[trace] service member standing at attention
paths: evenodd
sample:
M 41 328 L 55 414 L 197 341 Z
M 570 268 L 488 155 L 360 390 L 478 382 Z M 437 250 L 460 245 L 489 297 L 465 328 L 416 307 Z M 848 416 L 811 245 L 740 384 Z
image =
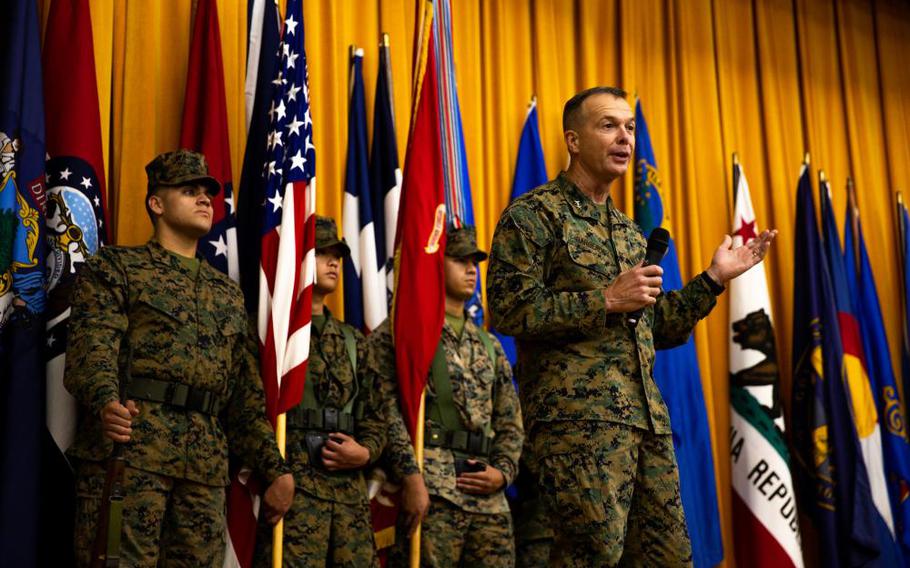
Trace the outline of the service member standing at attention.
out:
M 516 371 L 531 449 L 537 460 L 538 484 L 556 534 L 549 561 L 556 566 L 687 566 L 692 564 L 691 546 L 682 508 L 668 413 L 652 375 L 655 348 L 673 347 L 686 341 L 697 321 L 709 314 L 725 284 L 763 259 L 777 231 L 766 231 L 743 247 L 732 249 L 729 235 L 714 254 L 709 268 L 677 292 L 661 293 L 661 267 L 641 266 L 647 242 L 632 220 L 615 208 L 609 194 L 612 183 L 626 171 L 634 154 L 634 114 L 621 89 L 598 86 L 575 95 L 566 103 L 563 116 L 564 137 L 571 159 L 569 170 L 511 203 L 502 214 L 494 236 L 488 278 L 488 298 L 492 323 L 499 331 L 515 336 L 519 347 Z M 644 308 L 643 316 L 633 325 L 627 313 Z
M 112 441 L 122 444 L 125 461 L 121 566 L 222 567 L 225 545 L 225 488 L 228 484 L 228 451 L 254 467 L 269 485 L 264 497 L 265 516 L 273 523 L 280 519 L 292 502 L 294 484 L 290 471 L 279 454 L 272 428 L 265 417 L 265 402 L 256 358 L 257 344 L 247 320 L 240 289 L 231 279 L 196 257 L 198 239 L 209 232 L 212 222 L 211 196 L 221 190 L 219 183 L 209 175 L 204 157 L 187 149 L 158 155 L 146 168 L 148 178 L 147 209 L 154 225 L 154 237 L 141 247 L 104 247 L 84 265 L 73 294 L 64 384 L 83 407 L 81 424 L 69 454 L 76 464 L 77 506 L 75 524 L 76 555 L 79 566 L 88 566 L 100 512 L 106 460 L 112 451 Z M 120 402 L 120 388 L 125 391 L 125 405 Z
M 424 477 L 430 497 L 430 508 L 421 528 L 421 566 L 445 568 L 459 566 L 510 567 L 514 565 L 513 525 L 504 489 L 516 476 L 523 440 L 520 409 L 511 377 L 510 366 L 498 341 L 465 317 L 465 302 L 473 296 L 477 279 L 477 263 L 486 259 L 488 254 L 478 248 L 474 227 L 462 227 L 448 231 L 445 255 L 446 314 L 441 339 L 427 383 L 424 464 Z M 395 361 L 388 320 L 371 334 L 371 370 L 382 377 L 387 399 L 396 396 Z M 396 454 L 391 460 L 403 474 L 418 472 L 412 446 L 397 405 L 391 404 L 389 452 Z M 398 545 L 393 558 L 395 565 L 406 565 L 408 546 L 405 530 L 401 530 L 396 538 Z M 412 500 L 413 487 L 405 483 L 403 501 Z M 402 522 L 402 529 L 411 528 L 413 517 Z
M 373 539 L 368 492 L 362 469 L 379 457 L 385 444 L 387 427 L 375 402 L 378 392 L 362 379 L 366 355 L 366 339 L 356 329 L 334 318 L 324 303 L 326 297 L 337 289 L 342 259 L 350 254 L 349 246 L 338 236 L 334 219 L 318 216 L 316 222 L 316 280 L 313 290 L 313 325 L 303 400 L 287 414 L 287 457 L 297 484 L 293 505 L 284 517 L 284 567 L 312 567 L 341 566 L 354 568 L 379 566 Z M 262 524 L 257 540 L 257 566 L 271 567 L 271 527 Z

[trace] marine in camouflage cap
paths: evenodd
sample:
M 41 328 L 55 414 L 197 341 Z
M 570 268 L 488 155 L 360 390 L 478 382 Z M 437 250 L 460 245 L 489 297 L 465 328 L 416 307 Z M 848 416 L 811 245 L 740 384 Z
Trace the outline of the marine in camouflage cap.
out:
M 350 248 L 346 243 L 344 239 L 338 237 L 338 232 L 336 223 L 334 219 L 330 217 L 322 216 L 317 215 L 316 224 L 315 249 L 323 251 L 329 249 L 333 249 L 338 252 L 339 257 L 344 258 L 350 255 Z
M 200 153 L 185 149 L 179 149 L 175 151 L 163 153 L 157 156 L 145 166 L 148 179 L 147 197 L 151 195 L 160 187 L 176 187 L 193 184 L 200 184 L 206 187 L 208 193 L 213 196 L 217 195 L 221 190 L 221 185 L 215 178 L 210 175 L 205 157 Z
M 456 224 L 447 230 L 445 255 L 454 258 L 465 258 L 470 257 L 477 263 L 484 261 L 488 258 L 488 254 L 477 246 L 476 227 Z

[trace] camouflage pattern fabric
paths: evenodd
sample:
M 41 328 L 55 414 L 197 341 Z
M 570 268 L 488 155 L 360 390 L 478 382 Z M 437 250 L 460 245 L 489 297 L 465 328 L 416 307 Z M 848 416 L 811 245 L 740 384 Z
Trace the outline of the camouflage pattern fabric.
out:
M 557 179 L 539 187 L 512 202 L 503 213 L 494 233 L 487 288 L 492 325 L 500 332 L 515 336 L 518 348 L 517 378 L 528 432 L 539 422 L 558 420 L 600 420 L 630 425 L 664 434 L 671 434 L 668 412 L 652 375 L 655 348 L 666 348 L 685 343 L 698 320 L 707 315 L 717 300 L 702 278 L 696 277 L 681 290 L 662 294 L 655 306 L 644 309 L 644 316 L 634 329 L 626 324 L 625 314 L 607 313 L 602 292 L 621 272 L 631 269 L 644 258 L 647 243 L 635 223 L 608 202 L 606 207 L 597 206 L 562 174 Z
M 551 422 L 541 426 L 533 441 L 534 451 L 539 457 L 539 488 L 550 518 L 549 523 L 557 529 L 550 560 L 552 566 L 650 566 L 675 567 L 692 565 L 691 547 L 679 493 L 678 473 L 671 435 L 657 435 L 634 427 L 590 421 L 580 422 Z
M 351 568 L 379 568 L 379 563 L 373 540 L 369 504 L 365 501 L 355 504 L 345 504 L 317 498 L 302 492 L 296 492 L 291 508 L 284 518 L 283 563 L 284 568 L 323 568 L 328 566 Z M 260 522 L 257 538 L 254 565 L 260 568 L 271 568 L 272 527 Z
M 326 321 L 321 335 L 317 335 L 314 327 L 310 343 L 310 357 L 308 363 L 307 380 L 312 380 L 317 401 L 320 406 L 342 409 L 354 393 L 354 381 L 363 379 L 355 376 L 346 347 L 342 326 L 351 327 L 338 320 L 326 309 Z M 339 503 L 354 504 L 368 503 L 367 487 L 362 470 L 330 472 L 321 467 L 310 464 L 304 439 L 305 430 L 290 427 L 287 432 L 287 460 L 292 469 L 297 487 L 314 497 Z M 357 400 L 363 409 L 363 415 L 355 421 L 355 440 L 370 451 L 370 463 L 374 463 L 379 457 L 385 445 L 387 426 L 379 408 L 378 395 L 372 385 L 362 382 L 357 392 Z M 364 368 L 366 359 L 366 340 L 360 332 L 352 328 L 356 339 L 357 349 L 358 371 Z M 298 405 L 291 413 L 302 412 L 302 408 Z
M 132 376 L 185 384 L 217 393 L 223 403 L 219 418 L 159 403 L 137 400 L 139 415 L 133 418 L 132 439 L 123 450 L 128 465 L 151 473 L 222 487 L 228 484 L 228 450 L 258 471 L 268 483 L 289 470 L 279 454 L 272 429 L 265 416 L 264 397 L 256 359 L 257 341 L 247 319 L 239 286 L 203 261 L 196 275 L 154 240 L 141 247 L 105 247 L 84 264 L 73 294 L 64 384 L 83 407 L 81 423 L 69 456 L 86 460 L 103 461 L 110 455 L 112 444 L 102 433 L 99 412 L 107 403 L 118 399 L 118 380 L 130 346 L 133 351 Z
M 146 170 L 148 181 L 148 194 L 152 194 L 157 187 L 174 187 L 198 183 L 204 185 L 210 195 L 217 195 L 221 189 L 220 184 L 214 177 L 210 176 L 206 160 L 202 154 L 185 149 L 181 149 L 164 153 L 159 155 L 146 165 Z
M 501 332 L 515 336 L 518 348 L 517 374 L 525 424 L 536 460 L 538 484 L 546 506 L 555 517 L 550 523 L 556 533 L 550 561 L 572 566 L 617 565 L 623 553 L 623 537 L 628 545 L 624 563 L 636 564 L 640 552 L 662 559 L 655 565 L 684 565 L 692 559 L 679 497 L 678 474 L 673 456 L 668 412 L 652 375 L 655 348 L 669 348 L 686 342 L 695 324 L 710 312 L 717 300 L 704 279 L 696 277 L 680 290 L 661 294 L 654 306 L 646 308 L 637 326 L 627 325 L 625 314 L 607 313 L 602 290 L 644 258 L 647 243 L 634 222 L 614 207 L 610 198 L 603 207 L 590 200 L 563 174 L 510 203 L 500 219 L 493 238 L 487 290 L 492 325 Z M 590 432 L 590 441 L 576 432 Z M 624 450 L 610 453 L 618 443 Z M 653 524 L 641 521 L 653 515 Z M 653 543 L 649 538 L 664 531 Z
M 521 456 L 519 473 L 514 483 L 518 493 L 518 499 L 509 500 L 515 527 L 516 566 L 523 568 L 546 568 L 549 564 L 550 550 L 553 542 L 554 532 L 551 525 L 552 520 L 539 493 L 537 486 L 538 469 L 536 460 L 533 455 L 527 439 Z
M 515 565 L 515 556 L 511 515 L 507 513 L 485 514 L 468 512 L 444 499 L 432 496 L 429 514 L 422 524 L 421 543 L 421 568 L 477 567 L 510 568 Z M 395 545 L 390 553 L 389 566 L 395 568 L 407 568 L 410 540 L 401 529 Z
M 402 416 L 398 402 L 398 394 L 395 355 L 389 320 L 387 319 L 373 330 L 367 339 L 367 364 L 364 370 L 366 374 L 366 383 L 376 385 L 379 390 L 382 413 L 387 421 L 387 445 L 381 457 L 381 465 L 389 470 L 393 479 L 399 480 L 405 477 L 419 472 L 410 438 Z
M 124 568 L 222 567 L 225 548 L 225 492 L 223 487 L 206 485 L 127 467 L 124 476 L 125 497 L 120 566 Z M 87 461 L 77 464 L 75 543 L 77 567 L 84 568 L 90 566 L 105 477 L 105 466 L 99 463 Z
M 524 437 L 518 400 L 512 383 L 510 366 L 498 341 L 492 338 L 496 354 L 496 361 L 491 361 L 479 333 L 486 333 L 468 319 L 460 339 L 446 321 L 443 327 L 442 337 L 453 394 L 453 401 L 463 426 L 467 431 L 482 432 L 486 424 L 492 421 L 493 441 L 489 457 L 476 457 L 502 472 L 507 485 L 515 478 Z M 453 451 L 447 448 L 426 446 L 424 450 L 424 477 L 429 494 L 445 499 L 465 511 L 481 513 L 509 513 L 503 489 L 488 495 L 471 495 L 457 490 Z M 387 415 L 392 422 L 389 446 L 391 452 L 401 452 L 402 456 L 393 456 L 390 461 L 397 464 L 399 470 L 416 471 L 414 453 L 396 401 L 397 385 L 394 369 L 394 353 L 389 352 L 391 344 L 388 320 L 371 333 L 371 347 L 378 351 L 384 349 L 385 353 L 372 353 L 374 365 L 382 358 L 386 364 L 378 368 L 370 366 L 367 371 L 379 377 L 387 404 Z M 436 396 L 432 376 L 428 378 L 427 397 Z M 427 412 L 426 431 L 443 426 L 433 421 Z
M 472 257 L 475 263 L 481 262 L 487 259 L 488 254 L 477 246 L 476 227 L 465 225 L 457 228 L 450 227 L 447 231 L 446 242 L 445 255 L 454 258 L 460 258 Z
M 336 222 L 333 218 L 317 215 L 316 222 L 315 249 L 319 251 L 331 248 L 335 249 L 341 257 L 346 257 L 350 255 L 350 249 L 343 237 L 339 238 Z

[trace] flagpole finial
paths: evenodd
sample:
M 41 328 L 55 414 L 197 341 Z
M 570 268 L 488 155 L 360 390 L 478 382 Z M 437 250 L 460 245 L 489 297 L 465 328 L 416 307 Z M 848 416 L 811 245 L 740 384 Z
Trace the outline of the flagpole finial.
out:
M 897 192 L 897 196 L 898 204 L 903 205 L 903 202 L 902 193 L 899 189 Z
M 380 47 L 390 47 L 390 37 L 388 33 L 384 32 L 381 33 L 380 42 Z
M 735 165 L 740 165 L 740 164 L 737 152 L 733 152 L 732 157 L 734 166 Z
M 824 170 L 819 170 L 819 181 L 823 183 L 827 183 L 828 180 Z
M 808 151 L 804 153 L 804 161 L 803 163 L 808 166 L 810 162 L 810 155 Z

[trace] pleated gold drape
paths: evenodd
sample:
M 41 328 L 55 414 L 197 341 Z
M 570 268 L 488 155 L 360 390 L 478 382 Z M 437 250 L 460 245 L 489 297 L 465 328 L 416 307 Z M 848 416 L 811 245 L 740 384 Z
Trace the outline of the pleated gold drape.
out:
M 781 234 L 767 263 L 785 394 L 790 388 L 793 246 L 796 179 L 804 151 L 811 152 L 813 169 L 824 168 L 831 179 L 837 218 L 843 222 L 846 176 L 855 178 L 867 242 L 878 283 L 892 356 L 899 355 L 900 321 L 899 268 L 895 242 L 895 190 L 910 188 L 910 69 L 903 59 L 910 49 L 910 5 L 895 0 L 452 0 L 457 76 L 479 239 L 488 246 L 498 215 L 508 201 L 519 134 L 530 97 L 538 97 L 541 134 L 549 175 L 554 176 L 568 161 L 561 134 L 561 106 L 575 91 L 598 84 L 616 84 L 642 98 L 663 182 L 662 195 L 685 278 L 701 271 L 729 226 L 731 153 L 738 152 L 749 180 L 759 225 L 778 228 Z M 174 148 L 178 141 L 193 10 L 193 0 L 91 0 L 98 82 L 112 216 L 117 244 L 140 244 L 151 234 L 143 207 L 145 180 L 143 167 L 156 153 Z M 408 126 L 415 0 L 306 0 L 305 11 L 320 213 L 341 217 L 347 122 L 348 45 L 364 47 L 368 121 L 371 129 L 379 32 L 391 33 L 399 153 L 404 156 Z M 727 564 L 731 565 L 727 301 L 723 296 L 717 310 L 695 331 L 714 449 Z M 235 187 L 238 181 L 245 141 L 243 87 L 246 56 L 246 1 L 220 0 L 219 5 Z M 613 192 L 618 204 L 630 213 L 632 190 L 630 175 Z M 341 315 L 340 293 L 330 306 Z M 36 0 L 45 14 L 50 0 Z

